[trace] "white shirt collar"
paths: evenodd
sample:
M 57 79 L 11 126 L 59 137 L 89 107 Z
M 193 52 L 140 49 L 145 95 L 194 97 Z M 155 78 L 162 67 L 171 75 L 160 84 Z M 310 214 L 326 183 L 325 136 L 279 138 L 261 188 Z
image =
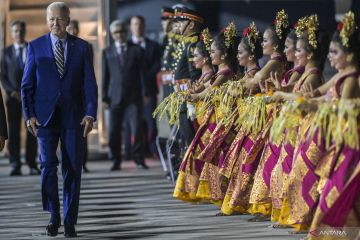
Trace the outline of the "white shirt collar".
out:
M 145 38 L 143 37 L 137 37 L 133 35 L 132 38 L 132 40 L 134 43 L 143 42 L 145 41 Z
M 26 45 L 24 42 L 23 44 L 13 43 L 14 46 L 16 50 L 17 50 L 21 47 L 25 48 L 26 46 Z
M 132 42 L 135 44 L 139 44 L 140 41 L 140 46 L 143 48 L 147 47 L 146 46 L 145 38 L 143 37 L 137 38 L 139 37 L 133 36 L 132 37 Z
M 126 43 L 121 43 L 116 41 L 115 44 L 116 48 L 121 48 L 119 47 L 124 46 L 126 48 L 127 47 L 127 43 L 125 42 Z

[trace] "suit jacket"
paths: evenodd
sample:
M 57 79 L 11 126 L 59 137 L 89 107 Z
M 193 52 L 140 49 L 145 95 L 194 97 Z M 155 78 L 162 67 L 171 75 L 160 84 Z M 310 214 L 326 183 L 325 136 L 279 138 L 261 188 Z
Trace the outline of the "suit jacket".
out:
M 1 92 L 1 88 L 0 91 L 0 136 L 5 137 L 6 140 L 8 138 L 7 127 L 7 123 L 6 119 L 4 106 Z
M 159 72 L 161 65 L 161 49 L 159 44 L 158 43 L 147 38 L 145 38 L 145 47 L 144 51 L 145 67 L 145 86 L 149 95 L 152 96 L 156 96 L 159 92 L 157 84 L 157 73 Z
M 1 81 L 4 88 L 9 98 L 11 93 L 11 92 L 16 91 L 20 92 L 21 88 L 21 82 L 23 74 L 23 66 L 20 66 L 18 61 L 17 60 L 16 50 L 14 46 L 15 45 L 10 45 L 3 50 L 1 56 Z M 26 42 L 26 46 L 28 45 Z
M 102 62 L 103 72 L 103 84 L 102 88 L 103 102 L 109 103 L 111 107 L 118 106 L 124 101 L 129 102 L 135 102 L 139 103 L 143 101 L 143 96 L 149 96 L 146 87 L 144 87 L 144 70 L 145 66 L 144 57 L 144 52 L 141 47 L 130 42 L 127 42 L 127 49 L 125 52 L 123 67 L 120 63 L 120 59 L 115 44 L 114 44 L 103 50 L 103 58 Z
M 24 71 L 21 87 L 23 109 L 25 120 L 35 116 L 38 119 L 41 125 L 46 126 L 50 119 L 56 108 L 60 108 L 60 118 L 62 127 L 69 128 L 76 128 L 80 126 L 81 119 L 86 115 L 96 119 L 97 109 L 97 88 L 93 65 L 90 54 L 90 48 L 87 42 L 77 37 L 67 34 L 67 53 L 64 72 L 62 77 L 58 74 L 51 42 L 50 33 L 49 33 L 30 42 L 27 51 L 27 60 Z

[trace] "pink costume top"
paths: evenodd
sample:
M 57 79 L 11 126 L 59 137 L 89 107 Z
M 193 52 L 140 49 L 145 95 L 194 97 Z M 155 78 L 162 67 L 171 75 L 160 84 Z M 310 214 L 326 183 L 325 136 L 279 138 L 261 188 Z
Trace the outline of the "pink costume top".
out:
M 213 76 L 210 81 L 210 84 L 213 85 L 213 84 L 217 78 L 218 76 L 222 75 L 226 77 L 229 77 L 233 75 L 233 71 L 229 68 L 225 68 L 227 69 L 224 69 L 220 71 L 219 71 L 214 75 Z
M 298 73 L 301 75 L 304 73 L 305 67 L 303 66 L 296 66 L 285 73 L 284 78 L 281 83 L 282 88 L 283 87 L 286 87 L 289 83 L 291 77 L 293 73 L 297 72 Z
M 336 99 L 342 98 L 341 97 L 341 86 L 347 77 L 356 77 L 356 79 L 359 75 L 359 73 L 358 71 L 354 71 L 349 73 L 348 73 L 342 76 L 336 81 L 334 86 L 329 89 L 326 94 L 326 99 L 329 101 Z

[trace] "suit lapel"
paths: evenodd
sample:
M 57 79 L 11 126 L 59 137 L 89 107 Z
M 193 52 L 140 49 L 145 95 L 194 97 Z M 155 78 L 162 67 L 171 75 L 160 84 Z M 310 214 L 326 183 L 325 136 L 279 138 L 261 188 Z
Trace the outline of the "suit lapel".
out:
M 9 54 L 11 54 L 10 57 L 10 58 L 12 62 L 13 66 L 16 66 L 16 68 L 20 69 L 20 68 L 17 57 L 16 52 L 15 45 L 12 45 L 11 50 Z
M 72 35 L 68 34 L 67 39 L 67 47 L 66 60 L 64 72 L 64 77 L 67 72 L 69 68 L 70 64 L 71 61 L 73 56 L 75 43 L 74 38 L 73 39 Z
M 55 60 L 54 52 L 53 52 L 51 39 L 50 34 L 51 33 L 48 33 L 46 39 L 46 44 L 44 44 L 47 54 L 47 56 L 51 59 L 52 59 L 51 64 L 53 68 L 53 71 L 57 71 L 56 72 L 60 79 L 60 76 L 58 72 Z
M 130 60 L 130 56 L 131 46 L 132 45 L 128 44 L 127 48 L 124 54 L 125 54 L 124 59 L 124 63 L 123 68 L 125 69 L 127 66 Z
M 28 49 L 27 51 L 28 46 L 28 42 L 25 42 L 25 46 L 26 52 L 25 51 L 26 55 L 25 53 L 25 59 L 23 69 L 25 67 L 27 60 L 27 53 Z
M 114 61 L 118 62 L 119 66 L 120 64 L 121 66 L 119 56 L 117 52 L 117 50 L 115 44 L 113 44 L 111 48 L 110 55 L 113 60 L 114 58 Z

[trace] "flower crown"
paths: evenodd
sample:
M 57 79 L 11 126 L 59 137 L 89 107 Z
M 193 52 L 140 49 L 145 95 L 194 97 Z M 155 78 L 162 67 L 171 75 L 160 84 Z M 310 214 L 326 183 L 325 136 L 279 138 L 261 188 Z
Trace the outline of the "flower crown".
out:
M 236 27 L 234 22 L 230 22 L 228 26 L 225 28 L 223 32 L 225 37 L 225 44 L 226 48 L 228 48 L 233 44 L 233 40 L 237 33 Z
M 210 33 L 208 28 L 205 28 L 201 33 L 201 40 L 204 42 L 206 50 L 210 53 L 211 45 L 213 40 Z
M 346 13 L 343 19 L 343 21 L 338 24 L 337 29 L 339 31 L 342 45 L 348 48 L 349 46 L 350 48 L 349 40 L 350 36 L 356 31 L 357 27 L 355 21 L 355 17 L 353 12 L 352 11 L 348 11 L 350 12 Z
M 278 12 L 276 17 L 273 23 L 274 23 L 275 27 L 275 31 L 279 39 L 283 39 L 282 38 L 283 31 L 289 27 L 288 19 L 288 15 L 286 14 L 285 10 L 282 10 Z
M 249 27 L 246 27 L 243 31 L 243 37 L 245 37 L 247 38 L 252 51 L 256 50 L 255 49 L 255 44 L 259 41 L 261 40 L 260 34 L 254 22 L 252 22 Z
M 298 38 L 301 37 L 304 32 L 307 31 L 307 36 L 310 47 L 311 45 L 315 50 L 317 47 L 317 32 L 319 24 L 317 15 L 315 13 L 314 15 L 308 16 L 306 16 L 298 20 L 297 24 L 295 26 L 295 31 Z

